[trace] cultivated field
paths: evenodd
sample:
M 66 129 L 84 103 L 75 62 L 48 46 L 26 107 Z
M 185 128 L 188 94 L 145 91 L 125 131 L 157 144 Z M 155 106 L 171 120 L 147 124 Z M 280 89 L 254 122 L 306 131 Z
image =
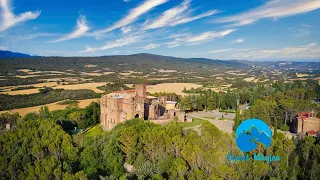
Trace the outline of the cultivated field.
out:
M 52 88 L 57 89 L 62 88 L 68 90 L 86 89 L 92 90 L 97 93 L 103 93 L 104 91 L 97 89 L 97 87 L 105 85 L 108 82 L 104 82 L 100 83 L 87 83 L 81 84 L 65 85 L 60 85 Z
M 29 113 L 33 112 L 37 112 L 37 114 L 42 106 L 46 106 L 48 107 L 50 111 L 57 110 L 62 110 L 66 108 L 68 106 L 66 105 L 61 105 L 57 104 L 60 102 L 54 102 L 56 103 L 52 103 L 44 105 L 31 107 L 26 108 L 16 109 L 11 110 L 11 112 L 15 113 L 18 112 L 22 117 Z M 84 100 L 78 100 L 79 104 L 78 104 L 80 108 L 84 108 L 90 104 L 92 102 L 98 102 L 99 99 L 88 99 Z M 0 114 L 5 112 L 9 112 L 7 111 L 0 111 Z
M 173 92 L 179 95 L 184 95 L 186 94 L 182 92 L 184 88 L 188 89 L 201 87 L 201 85 L 189 83 L 165 83 L 163 84 L 159 84 L 155 85 L 147 86 L 147 92 L 153 93 L 158 92 L 166 92 L 168 93 Z

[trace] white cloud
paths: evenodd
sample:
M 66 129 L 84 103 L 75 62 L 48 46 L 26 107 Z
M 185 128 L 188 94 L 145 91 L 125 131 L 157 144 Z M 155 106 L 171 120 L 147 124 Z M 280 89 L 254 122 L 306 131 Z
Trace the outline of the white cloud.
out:
M 118 39 L 114 41 L 110 41 L 106 43 L 107 44 L 101 47 L 93 48 L 89 46 L 86 46 L 86 50 L 80 51 L 80 53 L 92 52 L 91 53 L 98 51 L 106 50 L 118 47 L 120 47 L 135 43 L 139 42 L 141 39 L 141 37 L 139 36 L 128 36 L 130 37 L 125 37 Z
M 143 47 L 144 50 L 148 50 L 160 47 L 160 45 L 151 43 L 152 44 L 149 44 Z
M 142 15 L 148 12 L 154 8 L 154 7 L 158 6 L 167 2 L 169 0 L 147 0 L 139 6 L 131 10 L 130 11 L 124 18 L 120 20 L 110 27 L 100 31 L 94 32 L 97 34 L 109 32 L 122 27 L 130 24 L 135 21 Z
M 89 26 L 88 26 L 86 21 L 86 17 L 82 15 L 80 15 L 80 16 L 77 20 L 77 25 L 74 31 L 56 40 L 50 42 L 54 43 L 59 42 L 60 42 L 77 38 L 84 36 L 86 32 L 90 30 Z
M 311 28 L 312 28 L 311 26 L 301 25 L 301 27 L 295 28 L 288 28 L 288 29 L 292 34 L 293 36 L 298 37 L 302 37 L 309 36 L 311 33 Z
M 0 50 L 7 50 L 10 49 L 6 46 L 0 46 Z
M 189 16 L 190 12 L 187 11 L 190 7 L 191 0 L 184 0 L 180 5 L 165 11 L 161 15 L 151 22 L 148 19 L 144 25 L 143 29 L 147 30 L 148 29 L 154 29 L 169 26 L 175 26 L 181 24 L 187 23 L 198 19 L 213 15 L 213 14 L 217 14 L 219 12 L 217 10 L 209 11 L 199 15 L 192 17 Z
M 217 49 L 219 50 L 214 50 L 208 52 L 210 53 L 219 53 L 231 51 L 234 49 Z
M 226 30 L 218 32 L 211 31 L 203 33 L 193 37 L 191 37 L 187 39 L 186 38 L 186 42 L 191 42 L 191 43 L 195 42 L 199 42 L 209 40 L 216 38 L 223 37 L 235 31 L 235 29 L 229 29 L 227 30 Z
M 320 0 L 270 0 L 265 4 L 261 6 L 251 10 L 241 13 L 237 15 L 227 17 L 219 19 L 215 22 L 226 23 L 232 23 L 231 26 L 241 26 L 251 24 L 259 20 L 259 19 L 268 18 L 276 19 L 290 16 L 307 12 L 315 10 L 319 8 L 320 8 Z
M 237 39 L 232 42 L 234 44 L 239 43 L 243 43 L 244 41 L 244 39 Z
M 318 43 L 311 43 L 309 44 L 304 46 L 296 47 L 287 47 L 279 49 L 273 49 L 257 50 L 253 50 L 244 52 L 236 53 L 232 55 L 233 58 L 242 59 L 265 59 L 269 58 L 269 59 L 273 58 L 277 59 L 286 58 L 294 58 L 298 59 L 303 58 L 320 58 L 320 47 L 316 44 Z
M 48 33 L 35 33 L 37 34 L 33 34 L 25 36 L 20 36 L 19 39 L 22 40 L 29 40 L 41 37 L 50 37 L 55 36 L 58 34 Z
M 122 33 L 125 34 L 126 34 L 132 31 L 132 27 L 130 26 L 125 26 L 121 28 Z
M 2 10 L 0 25 L 0 32 L 4 31 L 20 23 L 31 20 L 35 19 L 42 13 L 39 11 L 32 12 L 30 11 L 26 12 L 18 15 L 17 16 L 13 14 L 12 9 L 9 4 L 10 2 L 10 0 L 0 0 L 0 6 Z
M 212 31 L 208 31 L 194 36 L 188 36 L 180 38 L 175 38 L 175 40 L 167 43 L 168 47 L 170 48 L 179 46 L 185 44 L 189 45 L 193 45 L 200 44 L 200 43 L 210 41 L 210 40 L 218 38 L 223 37 L 237 30 L 233 29 L 227 29 L 227 30 L 216 32 Z

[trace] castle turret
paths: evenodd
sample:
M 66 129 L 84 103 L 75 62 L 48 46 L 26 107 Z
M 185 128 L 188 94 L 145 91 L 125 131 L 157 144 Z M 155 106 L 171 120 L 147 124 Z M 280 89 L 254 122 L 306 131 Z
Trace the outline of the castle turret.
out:
M 146 84 L 136 84 L 135 86 L 136 96 L 140 98 L 146 99 Z

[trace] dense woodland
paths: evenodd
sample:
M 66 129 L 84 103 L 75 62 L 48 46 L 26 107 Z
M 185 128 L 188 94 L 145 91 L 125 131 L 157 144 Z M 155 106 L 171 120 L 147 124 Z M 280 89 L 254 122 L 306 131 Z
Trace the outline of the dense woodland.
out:
M 180 123 L 172 122 L 165 126 L 158 125 L 137 119 L 125 122 L 109 132 L 102 131 L 93 135 L 82 133 L 71 135 L 67 133 L 63 129 L 53 117 L 46 118 L 34 117 L 19 120 L 14 130 L 0 136 L 0 167 L 1 179 L 208 179 L 310 179 L 314 180 L 318 179 L 320 171 L 320 138 L 308 137 L 300 139 L 285 139 L 284 135 L 280 133 L 273 137 L 272 146 L 266 150 L 262 146 L 250 154 L 261 153 L 267 155 L 271 154 L 280 156 L 281 160 L 277 162 L 266 163 L 260 161 L 228 162 L 225 156 L 230 152 L 237 155 L 241 154 L 232 137 L 218 130 L 215 126 L 208 122 L 202 124 L 200 128 L 201 134 L 191 129 L 184 131 Z M 132 165 L 129 171 L 124 168 L 125 163 L 127 168 Z

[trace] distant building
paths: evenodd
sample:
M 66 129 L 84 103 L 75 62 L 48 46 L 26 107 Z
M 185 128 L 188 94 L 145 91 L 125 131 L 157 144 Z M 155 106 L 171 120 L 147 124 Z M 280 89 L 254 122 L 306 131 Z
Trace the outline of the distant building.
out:
M 320 130 L 320 118 L 316 117 L 316 113 L 313 111 L 309 112 L 301 112 L 297 114 L 296 121 L 296 133 L 301 133 L 309 135 L 316 135 Z
M 6 130 L 9 131 L 11 130 L 11 125 L 8 123 L 6 123 Z
M 157 123 L 157 121 L 162 122 L 165 120 L 170 120 L 174 118 L 174 117 L 178 117 L 179 121 L 184 122 L 185 120 L 185 113 L 181 112 L 176 108 L 177 102 L 171 101 L 167 101 L 165 97 L 160 97 L 146 96 L 146 84 L 136 84 L 134 90 L 130 90 L 118 91 L 105 95 L 101 97 L 100 101 L 101 117 L 100 115 L 101 126 L 106 130 L 112 129 L 114 127 L 118 124 L 131 119 L 136 118 L 140 118 L 146 120 L 152 120 Z

